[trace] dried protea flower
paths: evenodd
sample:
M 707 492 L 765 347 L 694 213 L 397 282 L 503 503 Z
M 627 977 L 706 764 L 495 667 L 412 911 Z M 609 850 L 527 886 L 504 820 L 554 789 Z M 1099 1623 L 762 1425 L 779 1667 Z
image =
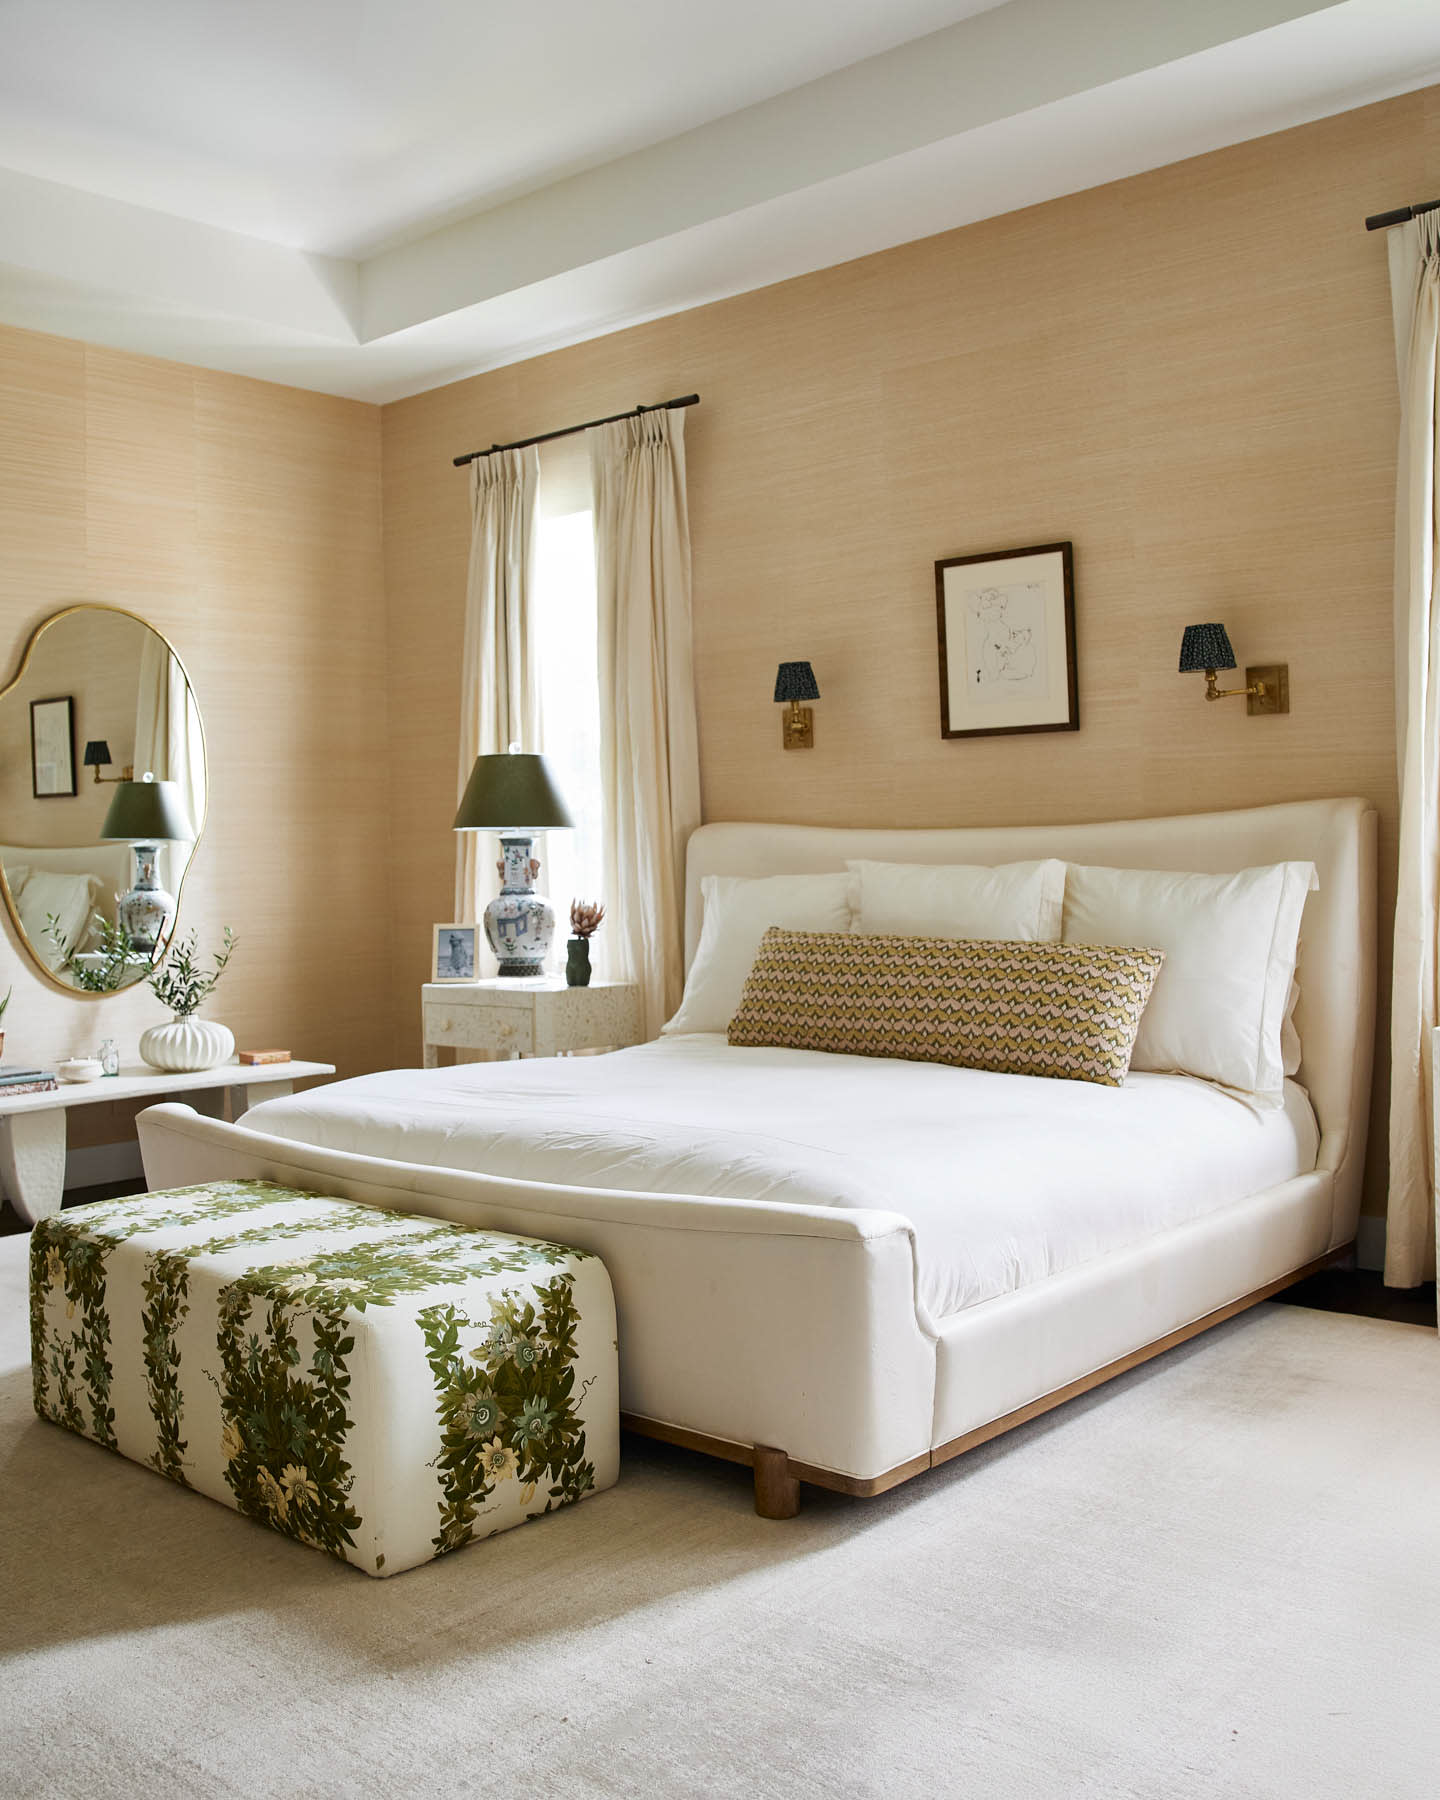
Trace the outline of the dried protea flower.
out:
M 570 910 L 570 922 L 573 935 L 583 939 L 589 939 L 599 927 L 604 917 L 605 909 L 603 904 L 598 902 L 585 902 L 577 899 L 572 902 Z

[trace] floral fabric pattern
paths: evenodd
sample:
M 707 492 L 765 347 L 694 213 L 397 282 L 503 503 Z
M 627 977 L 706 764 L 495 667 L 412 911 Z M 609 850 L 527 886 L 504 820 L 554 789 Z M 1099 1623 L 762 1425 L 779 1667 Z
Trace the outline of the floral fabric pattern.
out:
M 117 1450 L 287 1536 L 387 1575 L 610 1486 L 618 1471 L 618 1405 L 613 1298 L 602 1265 L 586 1252 L 249 1181 L 216 1183 L 75 1209 L 41 1221 L 32 1235 L 30 1309 L 34 1403 L 39 1416 Z

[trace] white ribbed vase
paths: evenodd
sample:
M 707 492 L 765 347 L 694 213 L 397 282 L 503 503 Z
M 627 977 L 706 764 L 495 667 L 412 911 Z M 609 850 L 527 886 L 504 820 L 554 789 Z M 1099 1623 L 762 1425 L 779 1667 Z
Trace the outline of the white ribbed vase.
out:
M 234 1050 L 234 1037 L 230 1030 L 222 1025 L 197 1019 L 192 1016 L 149 1028 L 140 1036 L 139 1047 L 142 1058 L 151 1067 L 167 1072 L 192 1072 L 205 1070 L 229 1059 Z

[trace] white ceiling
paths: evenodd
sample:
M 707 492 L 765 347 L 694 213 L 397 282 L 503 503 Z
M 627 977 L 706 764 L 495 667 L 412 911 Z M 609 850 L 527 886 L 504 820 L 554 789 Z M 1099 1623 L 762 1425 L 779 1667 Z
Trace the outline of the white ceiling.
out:
M 0 320 L 360 398 L 383 401 L 562 344 L 1440 80 L 1440 5 L 1431 0 L 1007 0 L 556 0 L 529 10 L 488 0 L 197 0 L 0 0 Z M 1381 194 L 1376 209 L 1427 196 Z
M 998 4 L 999 0 L 563 0 L 528 7 L 506 0 L 157 0 L 102 6 L 91 0 L 0 0 L 0 166 L 148 208 L 331 256 L 358 257 L 455 209 L 480 210 L 755 103 Z

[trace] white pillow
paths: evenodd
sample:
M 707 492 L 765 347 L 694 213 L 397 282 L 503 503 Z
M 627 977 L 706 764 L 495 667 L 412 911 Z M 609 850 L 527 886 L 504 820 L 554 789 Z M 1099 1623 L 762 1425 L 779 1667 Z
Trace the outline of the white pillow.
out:
M 865 933 L 1015 941 L 1056 941 L 1060 940 L 1067 865 L 1057 859 L 996 865 L 925 865 L 851 861 L 846 865 L 858 878 L 857 929 Z
M 1318 884 L 1313 863 L 1294 861 L 1221 876 L 1069 865 L 1062 934 L 1066 942 L 1160 948 L 1167 957 L 1142 1019 L 1131 1062 L 1131 1069 L 1189 1073 L 1245 1093 L 1268 1105 L 1282 1104 L 1285 1064 L 1284 1026 L 1296 959 L 1301 916 L 1307 895 Z
M 701 935 L 679 1010 L 662 1029 L 665 1033 L 724 1032 L 739 1006 L 744 983 L 755 961 L 763 934 L 772 924 L 794 930 L 833 932 L 852 930 L 852 877 L 848 874 L 787 875 L 755 879 L 712 876 L 702 878 L 703 920 Z
M 1302 1048 L 1294 1018 L 1299 996 L 1298 982 L 1292 977 L 1288 995 L 1284 1020 L 1282 1026 L 1282 1058 L 1285 1077 L 1295 1077 L 1302 1061 Z
M 47 915 L 57 914 L 58 928 L 73 950 L 81 948 L 90 935 L 92 914 L 105 882 L 97 875 L 62 873 L 32 865 L 17 904 L 21 923 L 32 944 L 51 968 L 59 967 L 60 957 L 46 931 Z

